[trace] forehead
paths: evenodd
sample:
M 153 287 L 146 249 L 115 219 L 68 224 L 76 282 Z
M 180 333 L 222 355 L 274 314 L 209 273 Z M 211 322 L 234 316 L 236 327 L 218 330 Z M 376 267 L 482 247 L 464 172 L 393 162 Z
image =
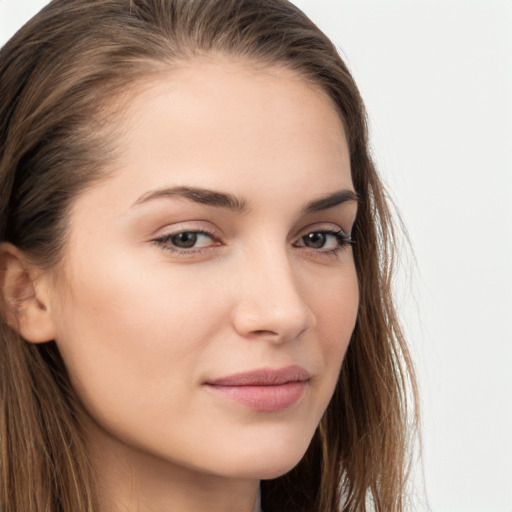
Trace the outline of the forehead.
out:
M 337 110 L 325 92 L 305 80 L 295 72 L 283 67 L 265 67 L 247 62 L 217 57 L 189 62 L 153 79 L 131 95 L 127 94 L 128 100 L 116 142 L 119 155 L 112 178 L 108 180 L 104 198 L 112 204 L 123 201 L 118 208 L 127 208 L 148 190 L 169 186 L 197 186 L 230 192 L 244 197 L 260 193 L 278 200 L 286 193 L 303 198 L 321 196 L 336 189 L 352 187 L 348 149 L 342 122 Z

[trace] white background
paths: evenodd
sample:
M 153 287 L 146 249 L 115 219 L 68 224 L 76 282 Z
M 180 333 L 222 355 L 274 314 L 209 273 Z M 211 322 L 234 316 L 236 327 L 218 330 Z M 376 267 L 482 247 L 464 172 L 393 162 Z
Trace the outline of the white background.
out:
M 429 506 L 433 512 L 512 512 L 512 0 L 353 0 L 295 0 L 298 5 L 331 37 L 340 49 L 359 84 L 369 112 L 374 156 L 402 215 L 411 241 L 417 263 L 404 251 L 404 263 L 397 287 L 404 320 L 418 367 L 424 415 L 424 476 Z M 0 0 L 0 45 L 33 14 L 46 3 L 42 0 Z M 417 502 L 417 510 L 428 510 L 425 498 Z

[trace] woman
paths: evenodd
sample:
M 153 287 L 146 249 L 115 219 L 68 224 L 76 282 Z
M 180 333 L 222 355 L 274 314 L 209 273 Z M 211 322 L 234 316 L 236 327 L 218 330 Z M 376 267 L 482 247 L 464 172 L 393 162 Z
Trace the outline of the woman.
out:
M 390 291 L 393 236 L 383 188 L 369 158 L 364 109 L 354 82 L 330 41 L 296 7 L 282 0 L 54 0 L 3 47 L 0 56 L 0 171 L 2 328 L 0 501 L 3 511 L 129 511 L 260 510 L 270 511 L 404 511 L 407 458 L 408 385 L 414 387 L 411 364 L 394 311 Z

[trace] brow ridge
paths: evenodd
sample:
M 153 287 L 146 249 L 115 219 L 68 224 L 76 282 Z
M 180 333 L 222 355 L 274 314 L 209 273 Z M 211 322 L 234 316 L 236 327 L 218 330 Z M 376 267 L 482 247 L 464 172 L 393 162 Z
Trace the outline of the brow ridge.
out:
M 342 204 L 349 201 L 355 201 L 356 203 L 359 201 L 357 193 L 355 191 L 348 189 L 343 189 L 327 195 L 321 198 L 312 201 L 306 204 L 303 210 L 304 213 L 310 213 L 322 211 Z
M 248 211 L 248 204 L 246 200 L 229 193 L 216 191 L 199 187 L 183 186 L 175 186 L 177 187 L 164 188 L 151 191 L 144 194 L 134 203 L 134 206 L 148 202 L 152 200 L 169 197 L 181 197 L 192 201 L 198 203 L 220 208 L 224 208 L 242 213 Z M 359 202 L 357 193 L 349 189 L 343 189 L 314 200 L 306 204 L 303 209 L 304 214 L 322 211 L 339 205 L 349 201 Z
M 210 190 L 199 187 L 178 186 L 174 187 L 155 190 L 142 195 L 135 203 L 135 205 L 142 204 L 155 199 L 170 197 L 181 197 L 200 204 L 242 212 L 247 211 L 247 202 L 231 194 L 227 193 Z

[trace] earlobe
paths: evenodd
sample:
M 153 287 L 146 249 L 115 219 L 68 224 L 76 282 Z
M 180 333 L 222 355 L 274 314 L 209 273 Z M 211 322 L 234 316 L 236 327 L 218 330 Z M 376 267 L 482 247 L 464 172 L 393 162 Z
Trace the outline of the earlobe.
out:
M 37 279 L 40 273 L 34 265 L 29 263 L 21 251 L 11 244 L 4 243 L 0 245 L 0 281 L 1 303 L 4 316 L 9 326 L 15 330 L 27 341 L 33 343 L 43 343 L 55 339 L 55 327 L 47 297 Z

